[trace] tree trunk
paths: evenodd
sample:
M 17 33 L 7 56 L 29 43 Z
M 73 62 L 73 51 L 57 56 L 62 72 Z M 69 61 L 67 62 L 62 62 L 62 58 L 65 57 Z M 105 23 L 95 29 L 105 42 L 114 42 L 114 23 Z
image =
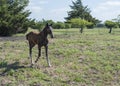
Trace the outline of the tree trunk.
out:
M 112 31 L 112 28 L 110 28 L 109 33 L 113 32 Z
M 80 33 L 83 33 L 83 28 L 80 28 Z

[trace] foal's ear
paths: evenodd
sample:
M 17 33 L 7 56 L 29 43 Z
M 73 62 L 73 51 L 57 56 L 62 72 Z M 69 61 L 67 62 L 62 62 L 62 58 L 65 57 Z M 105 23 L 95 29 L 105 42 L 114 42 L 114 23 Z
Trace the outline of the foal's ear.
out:
M 46 22 L 46 26 L 49 26 L 48 22 L 47 24 Z

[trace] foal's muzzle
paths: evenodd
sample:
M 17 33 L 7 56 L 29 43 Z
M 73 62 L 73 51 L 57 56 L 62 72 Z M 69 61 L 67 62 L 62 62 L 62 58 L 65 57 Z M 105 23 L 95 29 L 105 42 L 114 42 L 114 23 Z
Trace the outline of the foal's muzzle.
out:
M 53 34 L 51 34 L 51 38 L 54 38 Z

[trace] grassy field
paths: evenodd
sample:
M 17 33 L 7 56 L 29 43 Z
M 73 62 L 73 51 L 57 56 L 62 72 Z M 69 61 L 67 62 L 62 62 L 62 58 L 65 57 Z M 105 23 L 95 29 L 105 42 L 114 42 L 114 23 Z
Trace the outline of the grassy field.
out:
M 120 29 L 115 29 L 112 34 L 108 34 L 108 30 L 106 29 L 95 29 L 91 30 L 85 29 L 84 33 L 80 34 L 78 29 L 63 29 L 59 30 L 54 30 L 54 32 L 55 38 L 53 39 L 49 38 L 49 57 L 51 61 L 52 67 L 47 67 L 47 61 L 46 63 L 44 48 L 42 48 L 42 55 L 38 62 L 32 68 L 28 67 L 30 66 L 30 61 L 28 58 L 28 44 L 24 37 L 18 40 L 12 40 L 3 41 L 5 40 L 0 41 L 0 86 L 120 86 Z M 33 50 L 33 59 L 35 60 L 37 56 L 38 51 L 37 50 L 37 45 Z

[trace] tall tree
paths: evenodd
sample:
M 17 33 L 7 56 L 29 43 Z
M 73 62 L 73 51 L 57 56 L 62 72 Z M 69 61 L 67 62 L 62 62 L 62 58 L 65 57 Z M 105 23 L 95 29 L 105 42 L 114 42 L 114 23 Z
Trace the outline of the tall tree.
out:
M 78 1 L 72 1 L 72 4 L 74 5 L 70 5 L 71 11 L 68 12 L 68 17 L 64 18 L 67 20 L 69 20 L 73 18 L 79 18 L 89 21 L 87 22 L 92 22 L 94 24 L 98 23 L 100 21 L 95 18 L 94 19 L 90 13 L 91 13 L 91 12 L 89 8 L 87 7 L 89 6 L 83 6 L 82 1 L 80 0 L 76 0 Z
M 27 18 L 30 14 L 31 13 L 27 10 L 25 10 L 25 7 L 28 5 L 29 1 L 30 0 L 1 0 L 0 3 L 0 35 L 3 36 L 7 36 L 18 33 L 19 32 L 23 32 L 27 31 L 27 29 L 29 25 L 29 19 Z

